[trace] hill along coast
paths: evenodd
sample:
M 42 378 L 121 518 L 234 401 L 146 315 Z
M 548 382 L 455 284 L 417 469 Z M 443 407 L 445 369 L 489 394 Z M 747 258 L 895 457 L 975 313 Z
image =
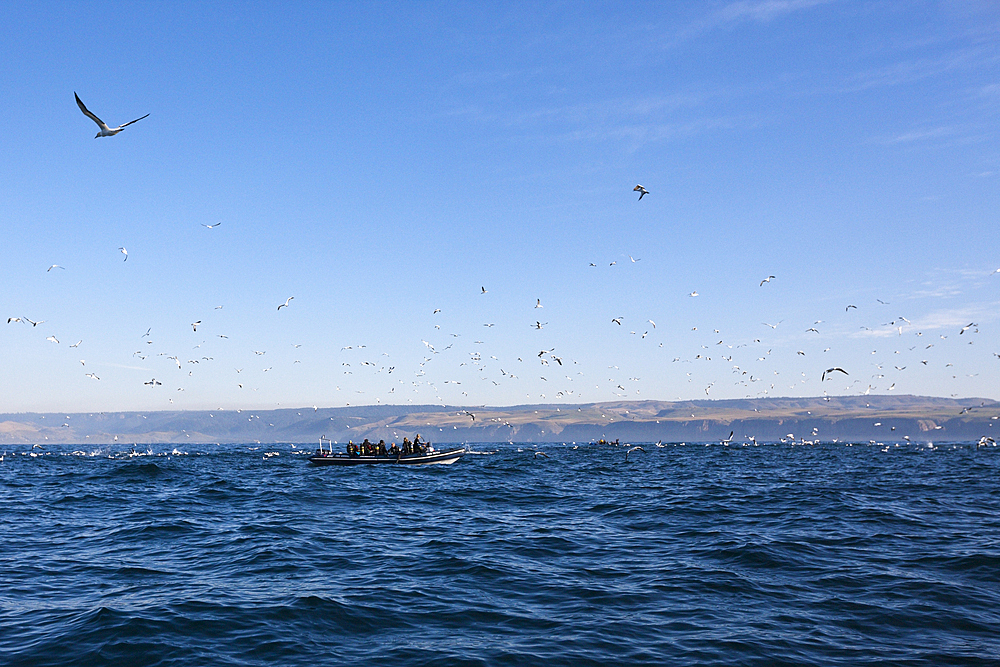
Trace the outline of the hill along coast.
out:
M 821 441 L 912 441 L 917 442 L 974 441 L 1000 430 L 1000 401 L 979 398 L 955 399 L 902 395 L 884 396 L 667 401 L 621 401 L 581 404 L 543 404 L 506 407 L 414 406 L 381 405 L 334 408 L 296 408 L 269 410 L 239 410 L 0 414 L 0 445 L 47 443 L 56 444 L 278 442 L 317 442 L 321 436 L 337 444 L 366 439 L 393 441 L 418 433 L 433 442 L 587 442 L 602 439 L 635 442 L 708 442 L 726 439 L 732 431 L 736 440 L 752 438 L 759 442 L 776 442 L 787 438 Z

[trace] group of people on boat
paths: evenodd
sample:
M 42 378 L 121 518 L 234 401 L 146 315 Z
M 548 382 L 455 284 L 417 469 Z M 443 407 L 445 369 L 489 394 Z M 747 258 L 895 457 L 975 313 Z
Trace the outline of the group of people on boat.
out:
M 401 447 L 394 443 L 387 447 L 385 441 L 381 440 L 377 443 L 371 443 L 366 437 L 361 444 L 355 444 L 350 440 L 346 447 L 346 452 L 349 457 L 373 456 L 386 457 L 396 457 L 428 453 L 428 444 L 421 442 L 418 433 L 412 442 L 405 436 Z M 317 456 L 323 456 L 324 454 L 321 449 L 317 451 Z

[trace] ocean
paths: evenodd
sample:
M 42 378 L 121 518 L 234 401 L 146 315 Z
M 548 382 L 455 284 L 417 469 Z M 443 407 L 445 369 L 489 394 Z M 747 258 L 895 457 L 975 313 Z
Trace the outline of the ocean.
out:
M 8 448 L 0 462 L 0 665 L 539 665 L 1000 665 L 1000 449 L 967 443 L 881 445 L 840 443 L 805 445 L 642 444 L 643 451 L 592 444 L 477 444 L 454 466 L 316 467 L 304 457 L 317 445 L 161 445 L 135 452 L 129 446 Z

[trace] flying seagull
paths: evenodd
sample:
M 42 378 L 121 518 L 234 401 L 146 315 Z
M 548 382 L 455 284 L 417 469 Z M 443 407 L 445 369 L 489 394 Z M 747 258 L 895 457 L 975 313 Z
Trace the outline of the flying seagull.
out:
M 66 268 L 56 264 L 52 264 L 46 271 L 48 272 L 52 270 L 54 268 L 58 268 L 66 270 L 64 269 Z
M 760 286 L 763 286 L 763 284 L 768 283 L 773 279 L 776 277 L 772 275 L 770 275 L 764 279 L 760 282 Z
M 835 372 L 840 372 L 846 375 L 850 375 L 846 371 L 838 367 L 833 367 L 835 368 L 830 368 L 823 372 L 821 376 L 821 382 L 825 380 L 825 376 L 830 373 Z
M 201 226 L 205 227 L 209 229 L 212 229 L 221 225 L 223 223 L 219 222 L 218 222 L 214 224 L 207 224 L 201 223 Z
M 284 304 L 280 304 L 277 308 L 277 310 L 280 310 L 280 308 L 289 306 L 289 302 L 295 298 L 292 296 L 290 297 L 288 297 L 288 298 Z
M 641 185 L 637 184 L 632 191 L 636 192 L 640 192 L 639 200 L 641 200 L 644 195 L 650 193 Z
M 149 114 L 126 123 L 115 128 L 111 128 L 94 114 L 87 109 L 76 93 L 74 93 L 77 103 L 82 112 L 96 123 L 102 129 L 94 138 L 113 136 L 119 133 L 126 127 L 147 117 Z
M 636 446 L 631 448 L 626 451 L 625 460 L 627 463 L 628 459 L 628 455 L 634 451 L 636 451 L 636 450 L 645 452 L 645 450 L 640 446 Z
M 123 247 L 119 247 L 120 252 L 125 255 L 125 257 L 123 261 L 127 261 L 128 254 L 127 249 Z

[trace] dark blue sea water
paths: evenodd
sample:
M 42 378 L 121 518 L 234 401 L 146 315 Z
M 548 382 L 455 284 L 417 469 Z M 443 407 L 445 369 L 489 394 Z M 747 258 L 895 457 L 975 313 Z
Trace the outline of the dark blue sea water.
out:
M 179 451 L 161 445 L 138 457 L 118 446 L 74 453 L 74 447 L 8 449 L 0 466 L 0 664 L 7 665 L 899 665 L 1000 665 L 1000 450 L 967 444 L 884 446 L 839 444 L 804 446 L 645 445 L 626 459 L 624 447 L 481 445 L 453 466 L 317 468 L 296 452 L 313 446 L 198 445 Z

